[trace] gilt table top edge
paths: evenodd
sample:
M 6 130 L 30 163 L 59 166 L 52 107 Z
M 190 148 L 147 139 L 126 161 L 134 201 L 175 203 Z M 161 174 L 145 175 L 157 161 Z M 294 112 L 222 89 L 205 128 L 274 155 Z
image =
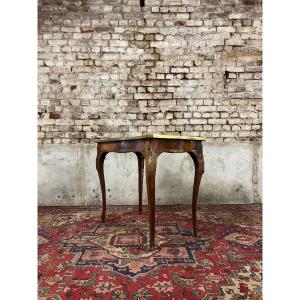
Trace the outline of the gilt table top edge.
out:
M 184 140 L 185 140 L 205 141 L 206 137 L 185 136 L 166 135 L 154 134 L 148 134 L 146 135 L 136 136 L 128 137 L 114 138 L 110 138 L 110 137 L 102 139 L 96 143 L 112 142 L 115 141 L 123 141 L 132 140 L 147 139 L 151 138 L 154 139 L 165 139 Z

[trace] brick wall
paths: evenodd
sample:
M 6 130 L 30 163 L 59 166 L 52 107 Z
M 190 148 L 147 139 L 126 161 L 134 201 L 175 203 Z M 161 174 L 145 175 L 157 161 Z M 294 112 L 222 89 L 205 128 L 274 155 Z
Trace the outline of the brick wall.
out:
M 118 136 L 154 133 L 181 135 L 203 135 L 214 141 L 260 141 L 262 134 L 262 118 L 261 90 L 262 70 L 262 21 L 262 9 L 260 0 L 145 0 L 145 7 L 141 8 L 138 0 L 40 0 L 38 33 L 39 45 L 38 55 L 39 87 L 38 124 L 39 142 L 44 144 L 91 143 L 104 136 Z

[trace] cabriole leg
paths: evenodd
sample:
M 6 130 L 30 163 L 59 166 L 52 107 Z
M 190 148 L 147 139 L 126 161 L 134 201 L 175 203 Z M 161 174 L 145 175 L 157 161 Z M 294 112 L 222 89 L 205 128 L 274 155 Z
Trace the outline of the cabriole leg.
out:
M 204 172 L 204 161 L 201 154 L 200 154 L 193 152 L 189 152 L 189 153 L 193 160 L 195 168 L 194 182 L 193 189 L 192 209 L 192 213 L 193 231 L 193 235 L 197 237 L 197 223 L 196 216 L 197 204 L 199 188 L 202 176 Z
M 150 247 L 151 251 L 154 247 L 155 229 L 155 182 L 156 168 L 158 155 L 157 155 L 151 150 L 147 153 L 145 161 L 146 167 L 146 177 L 147 189 L 148 201 L 149 221 L 150 243 Z
M 106 152 L 98 152 L 97 154 L 96 163 L 96 167 L 98 174 L 100 182 L 101 189 L 102 195 L 102 208 L 101 221 L 103 222 L 105 221 L 106 207 L 106 191 L 105 187 L 104 168 L 104 161 L 107 154 Z
M 139 214 L 143 213 L 142 212 L 142 202 L 143 188 L 143 184 L 144 166 L 144 158 L 143 154 L 139 152 L 135 152 L 136 156 L 137 154 L 138 162 L 138 184 L 139 202 Z

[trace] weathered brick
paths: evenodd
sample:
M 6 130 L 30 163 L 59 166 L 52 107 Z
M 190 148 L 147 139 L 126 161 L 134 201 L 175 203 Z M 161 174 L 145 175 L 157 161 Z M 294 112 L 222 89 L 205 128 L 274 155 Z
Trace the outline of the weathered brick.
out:
M 187 68 L 171 68 L 171 73 L 188 73 L 189 71 L 189 69 Z
M 150 93 L 136 93 L 138 94 L 134 94 L 134 99 L 138 99 L 136 100 L 143 99 L 153 99 L 153 95 Z
M 226 120 L 224 119 L 209 119 L 208 122 L 210 124 L 226 124 Z
M 191 119 L 190 122 L 190 124 L 207 124 L 208 120 L 207 122 L 207 119 Z
M 233 13 L 229 14 L 228 18 L 231 19 L 248 19 L 248 16 L 246 14 L 240 13 Z

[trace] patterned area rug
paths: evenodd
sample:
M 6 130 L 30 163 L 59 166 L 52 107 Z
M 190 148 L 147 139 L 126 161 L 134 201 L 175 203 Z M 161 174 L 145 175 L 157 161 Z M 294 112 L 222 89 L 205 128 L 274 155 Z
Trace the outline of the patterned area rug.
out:
M 169 299 L 246 300 L 255 300 L 262 299 L 262 246 L 261 205 L 212 205 L 200 206 L 197 213 L 198 219 L 198 237 L 192 236 L 191 206 L 157 206 L 156 211 L 156 250 L 148 251 L 148 226 L 147 211 L 145 207 L 142 215 L 138 214 L 137 207 L 130 206 L 107 207 L 107 222 L 100 223 L 100 209 L 95 207 L 85 208 L 39 208 L 38 274 L 39 300 L 75 299 L 82 300 L 105 299 L 132 299 L 136 300 L 161 299 L 165 300 Z

